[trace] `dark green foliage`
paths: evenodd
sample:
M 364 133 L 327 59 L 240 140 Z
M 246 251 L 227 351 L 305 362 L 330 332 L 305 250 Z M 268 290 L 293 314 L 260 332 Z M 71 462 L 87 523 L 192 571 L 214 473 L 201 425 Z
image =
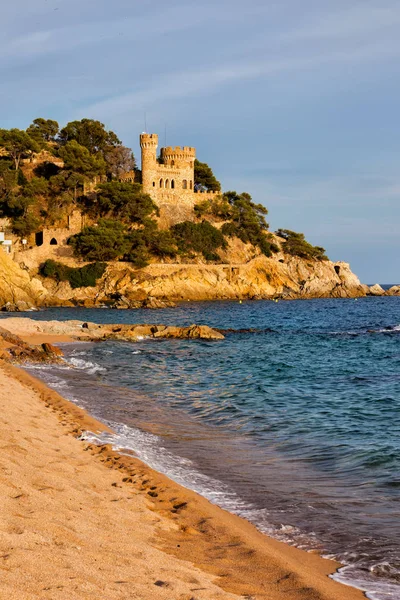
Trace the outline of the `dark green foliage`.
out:
M 3 202 L 1 209 L 3 215 L 10 218 L 13 232 L 21 238 L 27 237 L 39 228 L 42 222 L 41 215 L 41 201 L 46 195 L 48 188 L 48 184 L 46 180 L 42 178 L 34 178 L 22 186 L 16 187 L 8 197 Z
M 17 172 L 13 168 L 12 162 L 8 160 L 0 159 L 0 216 L 7 216 L 6 211 L 6 206 L 8 201 L 12 195 L 18 184 L 17 179 Z
M 290 230 L 280 229 L 275 233 L 286 240 L 286 243 L 282 245 L 283 251 L 288 254 L 305 258 L 314 258 L 320 260 L 328 260 L 324 248 L 317 246 L 313 246 L 305 240 L 305 237 L 303 233 L 298 233 Z
M 278 250 L 277 246 L 270 243 L 267 237 L 268 225 L 265 219 L 265 215 L 269 212 L 263 205 L 252 202 L 251 196 L 246 193 L 238 194 L 232 190 L 214 199 L 203 202 L 195 206 L 195 211 L 198 216 L 207 215 L 226 221 L 222 226 L 221 231 L 224 236 L 237 237 L 245 243 L 250 243 L 260 249 L 263 254 L 270 256 L 272 252 Z
M 59 142 L 64 146 L 67 142 L 74 141 L 84 147 L 92 154 L 102 153 L 111 147 L 120 146 L 121 142 L 113 131 L 106 131 L 104 124 L 96 120 L 90 119 L 83 119 L 80 121 L 74 121 L 67 124 L 61 131 L 59 135 Z
M 50 259 L 40 266 L 40 274 L 46 277 L 52 278 L 58 282 L 63 281 L 68 281 L 72 288 L 87 287 L 92 287 L 96 286 L 97 281 L 104 274 L 107 264 L 99 262 L 91 263 L 80 268 L 73 268 Z
M 195 158 L 194 167 L 194 188 L 199 190 L 204 189 L 208 191 L 216 191 L 216 192 L 221 190 L 221 185 L 214 175 L 212 170 L 208 164 L 199 161 Z
M 127 238 L 125 225 L 115 220 L 100 219 L 98 225 L 86 227 L 79 233 L 69 238 L 69 244 L 73 247 L 75 254 L 88 260 L 103 261 L 108 261 L 120 259 L 129 251 L 129 246 Z
M 169 231 L 158 230 L 157 228 L 147 227 L 143 232 L 144 238 L 150 253 L 161 258 L 172 258 L 176 257 L 178 249 L 176 240 L 171 232 Z
M 132 230 L 127 236 L 127 250 L 124 258 L 138 268 L 143 268 L 149 263 L 150 255 L 146 242 L 143 230 Z
M 6 149 L 13 161 L 16 172 L 19 168 L 21 160 L 24 156 L 28 156 L 33 152 L 39 151 L 39 146 L 35 139 L 28 135 L 25 131 L 13 128 L 9 130 L 0 129 L 0 146 Z
M 153 216 L 158 214 L 158 208 L 149 195 L 143 193 L 140 185 L 136 183 L 129 183 L 113 181 L 98 185 L 98 191 L 96 199 L 88 198 L 84 200 L 86 208 L 90 214 L 104 218 L 114 218 L 129 224 L 144 224 Z
M 36 118 L 26 131 L 33 138 L 39 143 L 46 142 L 54 141 L 59 131 L 59 126 L 57 122 L 53 120 L 41 118 Z
M 226 240 L 220 230 L 216 228 L 207 221 L 196 223 L 188 221 L 174 225 L 171 230 L 177 244 L 180 254 L 202 253 L 205 259 L 209 261 L 217 261 L 221 259 L 217 251 L 219 249 L 225 249 L 227 246 Z
M 68 142 L 60 148 L 59 155 L 63 159 L 66 169 L 87 178 L 92 178 L 105 172 L 106 165 L 104 159 L 100 156 L 92 155 L 86 147 L 81 145 L 77 141 L 73 140 Z

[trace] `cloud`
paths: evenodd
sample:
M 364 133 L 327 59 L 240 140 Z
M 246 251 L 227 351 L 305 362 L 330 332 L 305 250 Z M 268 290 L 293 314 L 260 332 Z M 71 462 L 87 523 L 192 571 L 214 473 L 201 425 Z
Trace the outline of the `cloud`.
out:
M 129 113 L 134 105 L 136 109 L 142 109 L 154 104 L 161 103 L 171 99 L 182 98 L 196 94 L 201 95 L 209 94 L 217 88 L 239 81 L 262 78 L 293 70 L 299 71 L 312 69 L 332 63 L 350 63 L 359 61 L 383 59 L 400 56 L 400 43 L 394 43 L 389 40 L 373 44 L 366 44 L 357 48 L 333 51 L 317 54 L 312 53 L 304 56 L 290 56 L 286 58 L 266 58 L 253 61 L 228 63 L 224 65 L 178 72 L 170 72 L 156 78 L 155 83 L 146 81 L 128 92 L 99 101 L 84 107 L 80 111 L 103 117 L 114 114 Z

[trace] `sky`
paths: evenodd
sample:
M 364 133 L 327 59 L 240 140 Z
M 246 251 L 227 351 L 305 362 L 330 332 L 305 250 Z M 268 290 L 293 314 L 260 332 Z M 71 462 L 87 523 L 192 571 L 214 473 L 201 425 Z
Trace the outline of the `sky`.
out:
M 0 17 L 0 128 L 25 128 L 37 117 L 56 119 L 61 124 L 85 117 L 99 119 L 140 157 L 138 135 L 144 130 L 160 134 L 160 144 L 196 146 L 198 159 L 210 164 L 225 190 L 245 191 L 268 208 L 271 229 L 284 228 L 303 232 L 311 243 L 325 247 L 331 260 L 345 260 L 364 283 L 400 283 L 400 199 L 400 2 L 396 0 L 218 0 L 168 0 L 15 0 L 1 3 Z

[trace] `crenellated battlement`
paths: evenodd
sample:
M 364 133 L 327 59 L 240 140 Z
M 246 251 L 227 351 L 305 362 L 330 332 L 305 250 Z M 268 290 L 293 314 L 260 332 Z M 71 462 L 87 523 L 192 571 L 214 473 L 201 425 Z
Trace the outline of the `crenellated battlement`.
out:
M 167 147 L 161 148 L 160 152 L 162 160 L 168 162 L 175 161 L 182 162 L 186 161 L 193 162 L 196 157 L 196 152 L 195 148 L 191 147 L 182 147 L 178 146 L 176 147 Z
M 142 149 L 145 148 L 157 148 L 158 144 L 158 136 L 159 135 L 155 134 L 142 133 L 140 136 L 140 145 Z
M 193 156 L 195 156 L 196 151 L 194 147 L 190 147 L 182 146 L 184 147 L 177 146 L 175 147 L 165 147 L 161 148 L 161 152 L 166 154 L 179 153 L 188 153 Z

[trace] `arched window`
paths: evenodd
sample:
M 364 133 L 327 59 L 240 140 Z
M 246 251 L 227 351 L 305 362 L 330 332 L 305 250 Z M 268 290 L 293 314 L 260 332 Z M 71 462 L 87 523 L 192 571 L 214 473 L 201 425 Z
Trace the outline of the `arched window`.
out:
M 184 179 L 182 185 L 183 189 L 187 189 L 187 180 Z
M 160 179 L 159 183 L 159 187 L 162 188 L 163 186 L 163 179 Z
M 35 233 L 35 240 L 36 246 L 42 246 L 43 244 L 44 239 L 43 238 L 43 231 L 42 231 Z
M 190 184 L 190 189 L 194 188 L 193 187 L 193 184 L 191 179 Z
M 167 178 L 165 181 L 165 188 L 169 188 L 169 181 Z
M 58 243 L 56 239 L 56 238 L 53 237 L 50 242 L 50 245 L 58 245 Z
M 175 184 L 174 180 L 171 180 L 171 189 L 174 189 L 175 188 Z
M 155 185 L 155 181 L 153 181 L 153 185 L 152 183 L 153 187 L 155 187 L 156 183 Z
M 173 159 L 171 162 L 171 166 L 174 166 L 175 165 L 175 161 Z

